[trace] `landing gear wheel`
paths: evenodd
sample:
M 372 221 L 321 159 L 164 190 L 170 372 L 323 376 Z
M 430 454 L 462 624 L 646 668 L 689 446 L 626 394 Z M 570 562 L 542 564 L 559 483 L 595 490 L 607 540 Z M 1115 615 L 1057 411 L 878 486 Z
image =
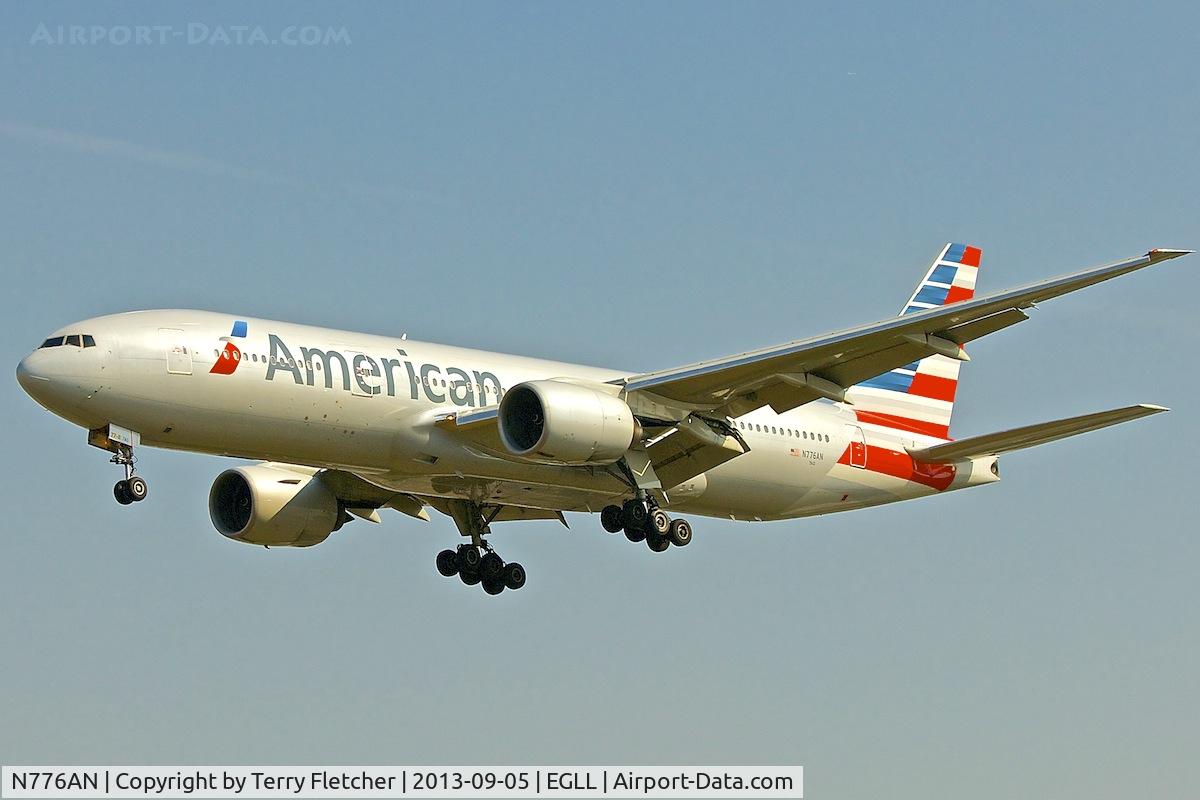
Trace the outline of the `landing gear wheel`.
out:
M 478 572 L 482 561 L 482 556 L 478 548 L 473 545 L 461 545 L 458 549 L 456 556 L 456 562 L 460 573 L 471 572 Z
M 625 536 L 630 542 L 637 543 L 645 540 L 646 534 L 643 530 L 627 527 L 625 530 Z
M 133 502 L 139 502 L 145 499 L 148 494 L 148 484 L 141 476 L 133 475 L 126 482 L 128 495 Z
M 641 500 L 634 499 L 625 502 L 623 508 L 623 516 L 626 530 L 633 529 L 640 530 L 644 530 L 649 514 L 649 510 L 645 502 Z
M 672 544 L 682 547 L 691 543 L 693 533 L 691 525 L 686 520 L 680 519 L 676 519 L 671 522 L 668 534 L 668 538 Z
M 667 537 L 652 533 L 647 535 L 645 540 L 648 546 L 653 552 L 660 553 L 666 551 L 670 545 L 670 541 Z
M 609 505 L 602 509 L 600 517 L 602 527 L 609 533 L 619 533 L 624 526 L 624 522 L 622 509 L 615 505 Z
M 482 557 L 479 569 L 480 574 L 484 580 L 486 588 L 486 583 L 498 577 L 501 573 L 504 567 L 504 563 L 501 557 L 494 552 L 489 552 Z
M 483 580 L 482 584 L 485 592 L 490 595 L 499 595 L 505 588 L 505 583 L 503 578 L 497 577 Z
M 469 586 L 475 585 L 481 582 L 481 577 L 477 572 L 465 571 L 467 572 L 460 571 L 459 574 L 460 580 L 465 584 Z
M 445 577 L 452 577 L 458 573 L 457 561 L 455 552 L 450 550 L 443 550 L 438 555 L 436 561 L 437 569 L 440 574 Z
M 515 590 L 522 588 L 525 584 L 526 580 L 526 572 L 521 564 L 514 562 L 506 565 L 503 571 L 503 580 L 508 589 Z
M 671 520 L 665 511 L 659 508 L 655 508 L 650 513 L 648 519 L 648 526 L 649 532 L 660 536 L 664 536 L 669 532 L 671 524 Z
M 128 505 L 135 501 L 130 495 L 128 482 L 124 480 L 117 482 L 114 486 L 114 496 L 117 502 L 122 505 Z

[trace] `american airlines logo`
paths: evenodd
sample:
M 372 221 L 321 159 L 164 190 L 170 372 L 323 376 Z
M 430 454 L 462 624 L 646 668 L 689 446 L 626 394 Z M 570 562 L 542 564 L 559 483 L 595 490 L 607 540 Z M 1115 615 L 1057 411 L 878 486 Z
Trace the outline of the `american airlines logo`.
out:
M 458 406 L 482 406 L 497 402 L 502 390 L 499 379 L 492 372 L 464 369 L 457 366 L 442 367 L 431 363 L 418 364 L 411 361 L 404 350 L 396 349 L 399 358 L 383 357 L 377 359 L 363 353 L 305 347 L 298 347 L 298 357 L 278 335 L 268 334 L 269 354 L 265 379 L 272 382 L 282 375 L 290 377 L 297 385 L 322 386 L 327 389 L 339 389 L 363 395 L 382 395 L 393 397 L 406 390 L 409 399 L 418 400 L 422 393 L 433 403 L 451 403 Z M 218 364 L 228 359 L 220 358 Z
M 246 338 L 248 327 L 245 321 L 239 320 L 234 322 L 230 337 L 222 337 L 226 343 L 224 350 L 211 369 L 209 374 L 219 374 L 226 375 L 233 374 L 241 360 L 241 350 L 233 343 L 232 338 Z

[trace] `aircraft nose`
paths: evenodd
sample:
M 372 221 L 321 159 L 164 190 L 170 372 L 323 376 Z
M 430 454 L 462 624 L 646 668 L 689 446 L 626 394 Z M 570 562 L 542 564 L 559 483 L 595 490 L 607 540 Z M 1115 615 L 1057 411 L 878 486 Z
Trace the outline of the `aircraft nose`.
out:
M 16 371 L 16 375 L 18 382 L 27 393 L 32 395 L 36 390 L 40 383 L 48 383 L 48 378 L 37 373 L 30 364 L 31 357 L 27 356 L 19 362 Z
M 25 392 L 36 401 L 44 406 L 54 400 L 61 381 L 53 381 L 53 374 L 45 354 L 35 351 L 21 360 L 17 367 L 16 372 L 17 381 Z

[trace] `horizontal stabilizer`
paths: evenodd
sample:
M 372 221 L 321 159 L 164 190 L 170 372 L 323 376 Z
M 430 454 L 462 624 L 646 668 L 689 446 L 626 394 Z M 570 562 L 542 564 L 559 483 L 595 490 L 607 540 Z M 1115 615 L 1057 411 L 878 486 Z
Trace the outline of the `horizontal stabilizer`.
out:
M 908 449 L 909 454 L 915 461 L 929 463 L 945 463 L 1007 452 L 1026 448 L 1084 433 L 1169 410 L 1161 406 L 1145 404 L 1132 406 L 1022 427 L 922 448 Z

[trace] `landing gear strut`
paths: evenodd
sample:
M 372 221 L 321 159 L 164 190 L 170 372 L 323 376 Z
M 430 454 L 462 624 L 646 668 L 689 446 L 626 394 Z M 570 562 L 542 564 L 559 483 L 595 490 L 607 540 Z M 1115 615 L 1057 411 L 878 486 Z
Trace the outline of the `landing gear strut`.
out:
M 135 467 L 136 459 L 133 454 L 133 447 L 126 445 L 119 445 L 117 451 L 109 461 L 124 468 L 125 478 L 115 484 L 113 492 L 118 504 L 127 505 L 144 500 L 148 495 L 148 484 L 143 478 L 135 474 Z
M 483 537 L 489 532 L 489 524 L 495 513 L 486 518 L 479 505 L 463 500 L 457 500 L 450 503 L 451 514 L 461 534 L 471 537 L 471 543 L 459 545 L 456 550 L 443 550 L 437 555 L 436 564 L 438 572 L 445 577 L 453 577 L 457 575 L 465 585 L 481 584 L 485 592 L 490 595 L 498 595 L 506 589 L 515 590 L 522 588 L 526 581 L 526 572 L 521 564 L 514 562 L 506 563 Z
M 663 553 L 672 544 L 681 547 L 691 544 L 692 530 L 690 523 L 682 519 L 673 519 L 650 498 L 645 499 L 630 499 L 621 506 L 607 505 L 601 512 L 601 523 L 605 530 L 611 533 L 623 531 L 628 540 L 635 543 L 645 541 L 650 550 Z

